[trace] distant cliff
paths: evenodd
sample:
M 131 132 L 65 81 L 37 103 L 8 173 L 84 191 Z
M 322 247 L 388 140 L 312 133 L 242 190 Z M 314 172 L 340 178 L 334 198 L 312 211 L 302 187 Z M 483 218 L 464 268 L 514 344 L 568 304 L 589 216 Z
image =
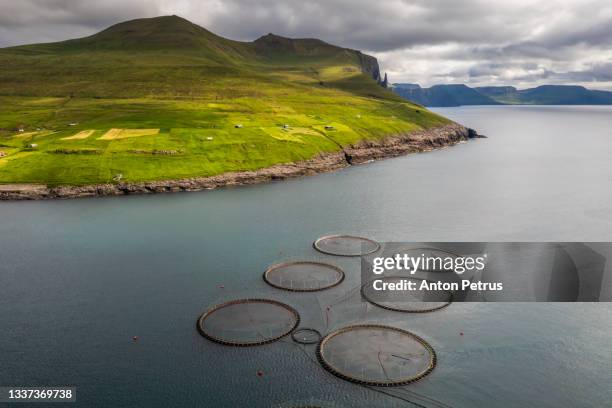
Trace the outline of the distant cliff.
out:
M 500 103 L 493 99 L 480 93 L 473 89 L 461 84 L 453 85 L 437 85 L 430 88 L 422 88 L 416 84 L 394 84 L 393 87 L 394 92 L 407 99 L 425 106 L 447 107 L 465 105 L 495 105 Z
M 471 88 L 462 84 L 438 85 L 427 88 L 422 88 L 416 84 L 394 84 L 393 89 L 397 94 L 407 99 L 425 106 L 440 107 L 446 107 L 468 105 L 530 104 L 535 105 L 612 105 L 612 92 L 592 90 L 579 86 L 547 85 L 521 90 L 511 86 L 495 86 Z
M 483 87 L 475 88 L 475 90 L 496 100 L 501 103 L 508 104 L 524 104 L 547 105 L 608 105 L 612 104 L 612 92 L 593 90 L 588 89 L 582 86 L 573 86 L 545 85 L 534 88 L 519 90 L 513 87 Z

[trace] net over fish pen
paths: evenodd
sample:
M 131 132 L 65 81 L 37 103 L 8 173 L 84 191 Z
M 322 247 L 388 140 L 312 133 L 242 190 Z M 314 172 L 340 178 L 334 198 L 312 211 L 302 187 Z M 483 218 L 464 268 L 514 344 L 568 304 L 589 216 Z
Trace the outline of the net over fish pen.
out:
M 324 401 L 311 397 L 311 398 L 297 400 L 287 401 L 278 405 L 271 406 L 271 408 L 348 408 L 348 406 L 344 404 L 341 404 L 335 401 L 334 402 L 328 401 Z
M 292 339 L 297 343 L 304 344 L 315 344 L 319 342 L 322 338 L 321 334 L 318 330 L 311 328 L 300 328 L 296 330 L 291 334 Z
M 430 312 L 442 309 L 450 305 L 453 299 L 453 294 L 449 291 L 443 291 L 421 290 L 421 283 L 430 281 L 423 279 L 410 276 L 383 276 L 362 284 L 361 291 L 362 298 L 373 305 L 392 311 L 411 313 L 421 313 Z M 415 289 L 398 291 L 385 289 L 381 290 L 383 288 L 396 287 L 400 285 L 409 285 L 411 281 Z
M 263 279 L 270 285 L 277 288 L 290 291 L 303 292 L 312 292 L 327 289 L 335 286 L 339 284 L 344 280 L 345 276 L 344 272 L 338 267 L 325 263 L 306 261 L 297 261 L 278 264 L 270 267 L 264 272 Z
M 431 372 L 436 366 L 436 355 L 434 349 L 422 338 L 406 330 L 389 326 L 370 324 L 350 326 L 334 331 L 322 339 L 318 347 L 317 356 L 323 367 L 333 374 L 345 380 L 364 385 L 388 387 L 405 385 L 420 380 Z
M 342 256 L 360 256 L 374 253 L 380 249 L 380 244 L 370 239 L 356 236 L 346 235 L 329 235 L 317 239 L 314 243 L 314 248 L 323 253 L 331 255 Z
M 270 299 L 239 299 L 223 303 L 212 308 L 206 312 L 198 319 L 197 326 L 200 333 L 209 340 L 225 345 L 238 346 L 252 346 L 261 345 L 273 342 L 289 334 L 299 325 L 300 319 L 298 312 L 289 305 Z

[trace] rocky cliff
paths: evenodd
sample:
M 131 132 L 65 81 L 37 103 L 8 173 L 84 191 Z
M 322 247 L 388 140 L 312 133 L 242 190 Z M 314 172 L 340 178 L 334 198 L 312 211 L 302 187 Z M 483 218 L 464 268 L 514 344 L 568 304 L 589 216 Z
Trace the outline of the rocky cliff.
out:
M 373 79 L 380 83 L 382 79 L 381 77 L 379 65 L 377 59 L 374 57 L 363 53 L 359 51 L 356 51 L 357 55 L 359 59 L 362 70 L 362 72 L 366 73 L 372 76 Z

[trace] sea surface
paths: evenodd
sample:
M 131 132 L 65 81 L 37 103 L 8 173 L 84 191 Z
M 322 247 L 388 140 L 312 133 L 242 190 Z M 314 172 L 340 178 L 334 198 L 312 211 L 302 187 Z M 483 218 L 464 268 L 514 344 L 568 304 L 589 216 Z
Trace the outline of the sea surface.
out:
M 359 285 L 359 261 L 321 255 L 312 250 L 312 241 L 327 233 L 353 233 L 384 241 L 612 241 L 612 107 L 489 106 L 435 109 L 439 112 L 490 137 L 436 151 L 386 160 L 317 176 L 268 184 L 193 193 L 37 202 L 0 202 L 0 386 L 77 386 L 77 407 L 293 407 L 311 405 L 326 407 L 389 407 L 412 406 L 404 400 L 418 400 L 422 406 L 481 407 L 604 407 L 612 401 L 612 304 L 500 303 L 453 304 L 438 312 L 414 315 L 337 315 L 322 325 L 321 309 L 342 299 Z M 251 348 L 230 348 L 211 343 L 198 334 L 195 323 L 201 312 L 224 299 L 267 296 L 290 303 L 302 313 L 302 324 L 327 330 L 374 317 L 417 333 L 431 343 L 438 355 L 438 367 L 424 380 L 386 394 L 346 382 L 326 373 L 313 358 L 315 348 L 299 347 L 289 341 Z M 260 275 L 269 264 L 291 259 L 323 259 L 344 267 L 348 277 L 342 284 L 319 295 L 282 293 L 266 286 Z

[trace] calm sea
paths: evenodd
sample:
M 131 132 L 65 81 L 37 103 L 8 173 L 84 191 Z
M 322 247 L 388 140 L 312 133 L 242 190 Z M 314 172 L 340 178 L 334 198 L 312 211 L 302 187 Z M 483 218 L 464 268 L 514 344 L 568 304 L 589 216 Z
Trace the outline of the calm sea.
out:
M 312 351 L 283 342 L 257 348 L 231 349 L 208 342 L 195 331 L 195 319 L 210 305 L 229 298 L 255 295 L 277 297 L 298 307 L 307 323 L 314 323 L 321 304 L 343 295 L 359 283 L 359 261 L 338 261 L 348 272 L 347 280 L 321 297 L 281 294 L 267 287 L 260 276 L 266 266 L 279 260 L 316 258 L 337 261 L 315 253 L 310 243 L 320 235 L 336 232 L 356 233 L 383 241 L 612 241 L 612 107 L 522 107 L 497 106 L 441 109 L 437 111 L 490 137 L 441 150 L 383 161 L 318 176 L 263 185 L 194 193 L 64 201 L 0 203 L 0 386 L 77 386 L 77 407 L 293 407 L 307 404 L 335 407 L 383 407 L 408 406 L 404 401 L 332 377 L 311 360 Z M 455 304 L 439 312 L 420 315 L 392 315 L 385 321 L 412 330 L 428 340 L 438 352 L 439 365 L 429 377 L 395 394 L 427 396 L 451 407 L 603 407 L 612 401 L 612 306 L 608 304 Z

